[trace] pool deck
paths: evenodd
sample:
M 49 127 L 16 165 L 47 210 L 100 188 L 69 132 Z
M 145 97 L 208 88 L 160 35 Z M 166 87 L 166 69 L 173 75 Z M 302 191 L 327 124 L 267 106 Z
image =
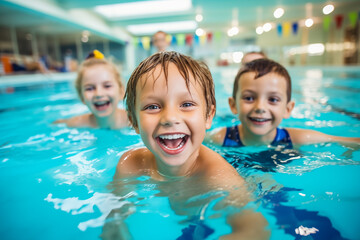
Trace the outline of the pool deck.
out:
M 0 87 L 9 87 L 24 86 L 38 84 L 44 83 L 57 82 L 74 81 L 76 77 L 76 72 L 72 72 L 68 73 L 48 73 L 44 74 L 40 73 L 36 74 L 6 75 L 0 77 Z

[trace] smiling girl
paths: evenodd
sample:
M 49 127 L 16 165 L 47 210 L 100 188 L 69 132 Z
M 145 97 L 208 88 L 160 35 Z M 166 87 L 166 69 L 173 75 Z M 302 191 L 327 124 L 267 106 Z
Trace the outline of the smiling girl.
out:
M 76 89 L 81 100 L 89 109 L 91 113 L 73 117 L 69 119 L 61 119 L 56 121 L 55 123 L 64 123 L 69 127 L 79 127 L 102 128 L 117 129 L 128 126 L 129 124 L 126 111 L 118 108 L 118 103 L 123 99 L 124 93 L 124 88 L 117 68 L 111 63 L 104 59 L 102 54 L 96 50 L 90 55 L 92 57 L 84 61 L 80 68 L 75 84 Z

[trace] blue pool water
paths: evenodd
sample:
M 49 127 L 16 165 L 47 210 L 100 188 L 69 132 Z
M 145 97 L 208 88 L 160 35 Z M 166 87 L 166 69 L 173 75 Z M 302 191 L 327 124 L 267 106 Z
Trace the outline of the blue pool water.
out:
M 0 130 L 0 202 L 1 220 L 0 233 L 1 239 L 99 239 L 100 235 L 119 229 L 118 225 L 114 224 L 119 217 L 127 216 L 125 222 L 134 239 L 175 239 L 197 229 L 207 234 L 209 239 L 215 239 L 230 231 L 225 218 L 235 210 L 230 208 L 218 210 L 212 207 L 225 196 L 221 191 L 194 196 L 184 204 L 173 205 L 168 201 L 182 191 L 196 191 L 196 186 L 189 186 L 185 189 L 167 189 L 174 183 L 159 183 L 145 177 L 129 179 L 123 193 L 114 192 L 116 183 L 111 183 L 117 162 L 124 151 L 143 145 L 138 135 L 130 128 L 117 131 L 85 129 L 70 129 L 63 125 L 52 125 L 51 122 L 59 118 L 69 117 L 88 111 L 77 98 L 72 82 L 65 81 L 56 83 L 50 82 L 13 88 L 0 85 Z M 299 151 L 269 151 L 265 154 L 258 153 L 266 149 L 246 147 L 239 149 L 225 149 L 209 146 L 226 158 L 253 187 L 255 198 L 254 208 L 265 216 L 272 232 L 271 239 L 295 239 L 295 228 L 301 225 L 311 228 L 320 223 L 320 232 L 326 235 L 326 231 L 339 239 L 360 239 L 358 224 L 360 220 L 360 150 L 353 150 L 335 143 L 303 146 Z M 293 80 L 293 95 L 296 105 L 291 118 L 283 121 L 281 126 L 313 129 L 334 135 L 360 137 L 360 68 L 305 69 L 295 68 L 290 70 Z M 231 95 L 236 68 L 213 69 L 218 107 L 212 128 L 239 123 L 228 108 L 227 97 Z M 190 214 L 176 214 L 178 208 Z

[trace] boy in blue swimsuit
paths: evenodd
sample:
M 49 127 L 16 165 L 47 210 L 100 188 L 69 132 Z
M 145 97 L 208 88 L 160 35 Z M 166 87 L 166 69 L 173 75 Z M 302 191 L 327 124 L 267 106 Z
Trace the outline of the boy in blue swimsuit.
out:
M 224 146 L 238 147 L 243 146 L 253 146 L 270 145 L 274 146 L 283 145 L 288 148 L 292 148 L 293 144 L 298 145 L 311 144 L 323 142 L 353 142 L 360 143 L 360 138 L 353 138 L 328 135 L 317 131 L 291 128 L 278 128 L 283 118 L 289 118 L 294 107 L 294 103 L 291 99 L 291 79 L 286 69 L 278 63 L 269 59 L 258 59 L 248 63 L 242 68 L 239 71 L 235 78 L 233 94 L 229 99 L 229 103 L 231 110 L 234 114 L 238 114 L 241 124 L 236 126 L 225 128 L 216 129 L 208 134 L 207 139 L 209 142 Z
M 316 131 L 310 130 L 278 127 L 283 118 L 289 118 L 294 107 L 294 103 L 291 99 L 291 79 L 286 69 L 278 63 L 268 59 L 257 59 L 246 64 L 239 71 L 235 79 L 233 92 L 233 96 L 229 98 L 229 104 L 232 112 L 239 115 L 241 125 L 224 128 L 216 129 L 208 134 L 207 140 L 216 144 L 228 147 L 255 146 L 265 146 L 269 145 L 277 147 L 281 146 L 285 148 L 290 149 L 295 145 L 309 144 L 321 142 L 360 142 L 360 138 L 349 138 L 333 136 Z M 296 229 L 303 225 L 309 227 L 314 227 L 312 234 L 305 239 L 343 239 L 340 234 L 332 225 L 331 221 L 327 218 L 318 214 L 318 212 L 298 209 L 287 206 L 284 203 L 288 202 L 288 192 L 293 191 L 300 191 L 296 189 L 283 188 L 278 191 L 271 191 L 264 196 L 265 203 L 269 203 L 270 210 L 277 220 L 277 224 L 282 226 L 286 233 L 292 235 L 297 239 L 304 239 L 296 233 Z M 270 150 L 256 152 L 249 157 L 243 156 L 239 160 L 238 156 L 225 155 L 226 159 L 234 159 L 230 162 L 234 167 L 243 166 L 248 166 L 252 167 L 256 164 L 256 169 L 266 172 L 272 172 L 278 164 L 283 164 L 289 162 L 292 157 L 287 153 L 294 154 L 294 150 L 289 150 L 282 152 L 275 149 L 268 149 Z M 276 160 L 270 157 L 275 154 Z

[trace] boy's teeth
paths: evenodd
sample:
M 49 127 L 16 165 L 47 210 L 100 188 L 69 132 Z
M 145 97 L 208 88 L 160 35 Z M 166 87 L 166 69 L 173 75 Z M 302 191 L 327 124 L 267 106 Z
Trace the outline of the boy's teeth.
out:
M 162 139 L 170 139 L 170 140 L 172 139 L 176 139 L 185 137 L 185 134 L 175 134 L 171 135 L 160 135 L 159 137 Z

